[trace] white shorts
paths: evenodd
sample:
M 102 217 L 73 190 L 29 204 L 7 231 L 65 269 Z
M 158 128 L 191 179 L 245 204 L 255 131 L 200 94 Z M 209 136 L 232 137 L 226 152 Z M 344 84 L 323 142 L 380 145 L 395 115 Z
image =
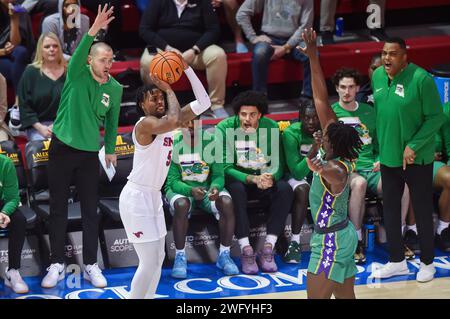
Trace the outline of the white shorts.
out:
M 306 185 L 310 185 L 309 184 L 306 180 L 307 179 L 297 180 L 293 178 L 290 178 L 288 181 L 289 184 L 293 190 L 294 191 L 298 186 L 306 184 Z
M 170 203 L 170 212 L 173 216 L 175 211 L 174 204 L 177 199 L 182 198 L 186 198 L 190 201 L 191 207 L 191 208 L 188 214 L 188 218 L 192 217 L 191 216 L 192 208 L 192 202 L 193 198 L 191 197 L 187 197 L 178 193 L 171 198 Z M 210 201 L 211 211 L 214 215 L 217 221 L 218 219 L 219 221 L 220 216 L 219 212 L 215 204 L 215 201 Z M 227 190 L 223 189 L 220 193 L 219 191 L 219 196 L 226 196 L 230 198 L 231 198 L 231 196 Z M 201 205 L 200 208 L 202 208 Z
M 119 201 L 119 207 L 121 219 L 128 237 L 129 242 L 134 243 L 139 243 L 156 241 L 164 237 L 167 233 L 161 196 L 161 192 L 152 188 L 138 185 L 129 181 L 122 190 Z

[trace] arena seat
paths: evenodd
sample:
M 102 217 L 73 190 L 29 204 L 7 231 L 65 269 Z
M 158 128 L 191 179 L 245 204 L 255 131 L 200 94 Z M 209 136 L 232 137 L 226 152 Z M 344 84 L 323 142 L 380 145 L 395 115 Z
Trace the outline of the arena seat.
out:
M 368 41 L 365 42 L 340 43 L 319 48 L 322 66 L 326 78 L 329 79 L 337 69 L 343 66 L 356 68 L 363 75 L 367 75 L 368 66 L 371 58 L 374 54 L 381 52 L 383 43 Z M 450 50 L 450 36 L 436 36 L 412 38 L 406 40 L 408 47 L 408 56 L 410 61 L 426 69 L 430 69 L 435 64 L 448 62 L 448 53 Z M 251 53 L 244 54 L 228 53 L 228 69 L 226 83 L 227 87 L 245 86 L 251 86 L 252 81 L 251 64 Z M 283 59 L 270 62 L 268 84 L 276 84 L 301 81 L 303 77 L 303 69 L 300 63 L 292 60 Z M 114 76 L 129 69 L 139 73 L 139 59 L 122 62 L 114 62 L 111 73 Z M 190 90 L 190 85 L 188 79 L 183 75 L 181 79 L 173 85 L 174 91 L 186 91 Z M 196 72 L 202 82 L 206 85 L 206 77 L 204 71 Z
M 50 214 L 48 185 L 47 170 L 48 158 L 48 150 L 51 140 L 45 140 L 43 141 L 32 141 L 27 143 L 25 147 L 25 154 L 30 180 L 30 195 L 31 206 L 40 218 L 45 222 L 48 220 Z M 68 207 L 68 220 L 71 225 L 74 224 L 78 225 L 81 220 L 81 213 L 80 202 L 76 201 L 76 189 L 72 186 Z M 72 185 L 75 184 L 72 180 Z
M 0 153 L 6 156 L 12 160 L 14 164 L 18 178 L 20 198 L 21 201 L 18 209 L 22 212 L 26 219 L 27 223 L 27 229 L 32 230 L 35 225 L 37 220 L 37 216 L 35 212 L 29 207 L 28 188 L 28 184 L 26 175 L 23 163 L 22 156 L 21 152 L 18 146 L 12 141 L 8 140 L 0 143 Z

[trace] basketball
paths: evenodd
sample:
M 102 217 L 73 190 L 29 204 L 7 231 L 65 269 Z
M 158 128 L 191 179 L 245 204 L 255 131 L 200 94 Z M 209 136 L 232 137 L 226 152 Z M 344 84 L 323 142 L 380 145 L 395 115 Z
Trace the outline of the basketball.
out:
M 169 51 L 164 51 L 166 52 L 157 53 L 153 58 L 150 64 L 149 69 L 150 74 L 155 74 L 161 80 L 166 82 L 170 84 L 177 82 L 183 74 L 183 63 L 180 58 L 176 53 Z

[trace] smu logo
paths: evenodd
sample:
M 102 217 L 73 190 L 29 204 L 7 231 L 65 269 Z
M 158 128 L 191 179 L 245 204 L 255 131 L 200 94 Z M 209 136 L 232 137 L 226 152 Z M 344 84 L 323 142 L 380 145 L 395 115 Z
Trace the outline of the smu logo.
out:
M 173 139 L 170 137 L 165 137 L 163 142 L 163 146 L 165 146 L 169 147 L 173 145 Z

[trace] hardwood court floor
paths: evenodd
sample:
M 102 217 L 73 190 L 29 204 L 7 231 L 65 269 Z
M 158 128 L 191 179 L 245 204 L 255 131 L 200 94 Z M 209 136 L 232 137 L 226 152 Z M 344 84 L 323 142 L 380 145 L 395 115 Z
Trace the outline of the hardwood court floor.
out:
M 382 283 L 372 286 L 356 286 L 355 289 L 356 298 L 359 299 L 450 299 L 450 278 L 436 278 L 432 281 L 427 283 L 419 283 L 416 281 L 406 281 L 386 283 Z M 239 299 L 243 298 L 248 299 L 306 299 L 306 291 L 291 291 L 289 292 L 284 292 L 267 294 L 251 295 L 242 296 L 228 299 Z

